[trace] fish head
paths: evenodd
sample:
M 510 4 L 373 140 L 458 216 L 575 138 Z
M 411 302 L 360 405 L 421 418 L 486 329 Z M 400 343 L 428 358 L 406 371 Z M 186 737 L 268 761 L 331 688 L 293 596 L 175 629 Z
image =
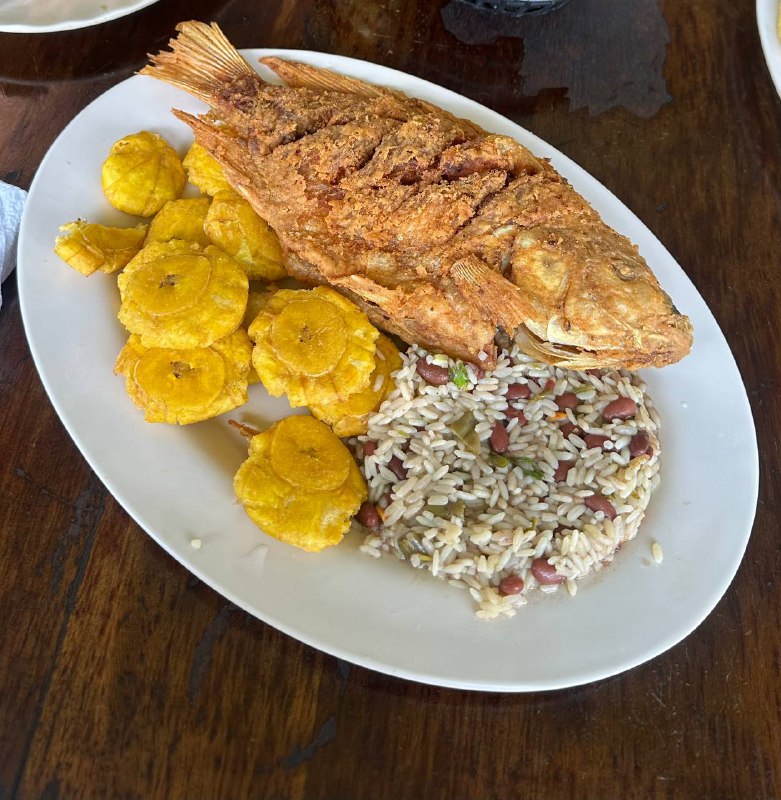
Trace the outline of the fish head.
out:
M 518 334 L 538 356 L 568 368 L 583 368 L 616 366 L 636 368 L 674 363 L 688 353 L 692 343 L 691 322 L 677 310 L 634 245 L 611 229 L 600 235 L 587 225 L 558 229 L 550 227 L 523 229 L 516 236 L 506 277 L 521 290 L 530 310 Z

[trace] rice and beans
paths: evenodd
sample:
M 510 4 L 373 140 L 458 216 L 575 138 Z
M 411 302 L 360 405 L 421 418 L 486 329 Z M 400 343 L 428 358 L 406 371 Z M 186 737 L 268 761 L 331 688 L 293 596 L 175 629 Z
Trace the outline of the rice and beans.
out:
M 513 615 L 535 589 L 551 593 L 563 587 L 574 596 L 578 579 L 610 562 L 621 544 L 635 536 L 659 477 L 659 417 L 640 377 L 625 370 L 568 371 L 536 362 L 508 343 L 492 373 L 413 346 L 403 355 L 403 367 L 394 375 L 396 388 L 369 421 L 368 433 L 351 440 L 369 487 L 369 500 L 359 509 L 358 520 L 369 530 L 361 550 L 374 558 L 388 554 L 470 593 L 482 619 Z

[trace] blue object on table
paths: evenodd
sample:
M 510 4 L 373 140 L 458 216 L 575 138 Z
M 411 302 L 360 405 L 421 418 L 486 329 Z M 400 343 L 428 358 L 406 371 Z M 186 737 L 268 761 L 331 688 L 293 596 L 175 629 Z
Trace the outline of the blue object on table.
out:
M 570 0 L 459 0 L 464 4 L 483 11 L 511 16 L 519 16 L 531 14 L 543 14 L 565 5 Z

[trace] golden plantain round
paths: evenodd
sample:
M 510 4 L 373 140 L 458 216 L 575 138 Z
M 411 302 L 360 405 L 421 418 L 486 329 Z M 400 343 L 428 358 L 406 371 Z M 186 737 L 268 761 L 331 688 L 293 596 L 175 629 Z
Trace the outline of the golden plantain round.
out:
M 280 290 L 274 293 L 249 327 L 249 334 L 255 342 L 253 365 L 268 392 L 275 397 L 286 393 L 291 406 L 324 405 L 345 400 L 351 395 L 367 387 L 374 367 L 375 343 L 380 333 L 354 304 L 330 288 L 318 287 L 310 290 Z
M 322 376 L 331 370 L 335 352 L 341 355 L 346 349 L 350 335 L 342 310 L 334 302 L 309 294 L 282 308 L 272 321 L 269 336 L 269 344 L 276 354 L 293 372 L 310 377 Z
M 338 402 L 326 405 L 314 404 L 310 405 L 310 410 L 314 416 L 330 425 L 334 433 L 341 438 L 359 435 L 367 431 L 369 414 L 378 409 L 396 385 L 390 375 L 401 367 L 403 362 L 398 350 L 391 340 L 381 333 L 376 341 L 375 368 L 371 375 L 368 386 L 364 389 L 350 396 L 343 402 Z
M 82 220 L 78 220 L 60 227 L 61 234 L 55 241 L 55 253 L 71 267 L 87 277 L 98 270 L 108 273 L 121 269 L 140 251 L 148 227 L 143 223 L 131 228 L 110 227 Z
M 187 180 L 205 194 L 212 196 L 222 191 L 233 191 L 225 176 L 221 166 L 208 152 L 204 147 L 194 142 L 183 159 L 183 166 L 187 176 Z
M 160 135 L 146 131 L 142 131 L 125 137 L 114 143 L 106 160 L 103 164 L 101 181 L 105 196 L 114 207 L 129 214 L 145 217 L 153 216 L 169 201 L 179 197 L 185 185 L 185 175 L 179 155 Z
M 216 247 L 201 248 L 197 244 L 175 240 L 169 242 L 154 242 L 146 246 L 126 267 L 118 279 L 121 301 L 119 319 L 131 333 L 138 334 L 144 347 L 205 347 L 233 332 L 241 323 L 247 306 L 248 282 L 246 275 L 237 264 Z
M 247 381 L 252 345 L 246 333 L 241 329 L 208 347 L 187 349 L 169 348 L 145 348 L 137 335 L 131 335 L 116 362 L 115 373 L 126 376 L 126 389 L 133 402 L 145 411 L 145 421 L 175 424 L 190 424 L 213 417 L 236 408 L 247 401 Z
M 275 284 L 269 284 L 261 291 L 256 291 L 250 288 L 246 310 L 242 325 L 248 329 L 251 324 L 260 312 L 267 304 L 272 295 L 279 289 Z
M 249 293 L 247 307 L 242 324 L 246 330 L 257 316 L 261 309 L 264 308 L 270 298 L 279 288 L 273 284 L 268 284 L 260 291 L 254 291 L 251 289 Z M 252 363 L 250 366 L 250 372 L 248 380 L 250 385 L 259 383 L 260 379 Z
M 313 417 L 303 416 L 294 423 L 279 426 L 275 432 L 270 449 L 270 462 L 277 475 L 286 480 L 293 486 L 310 491 L 329 491 L 337 489 L 347 479 L 350 467 L 355 462 L 346 447 L 337 447 L 333 444 L 334 436 L 331 430 Z
M 292 416 L 280 421 L 250 441 L 249 456 L 239 469 L 234 480 L 235 493 L 253 522 L 270 535 L 284 542 L 312 552 L 337 544 L 349 529 L 353 517 L 368 494 L 366 483 L 345 445 L 322 423 L 308 416 Z M 311 471 L 308 475 L 288 465 L 300 459 L 304 458 Z M 312 480 L 315 475 L 325 473 L 335 467 L 341 482 L 337 484 L 335 477 Z M 283 459 L 282 474 L 276 470 L 280 465 L 276 459 Z
M 245 270 L 250 279 L 274 281 L 284 277 L 288 274 L 284 268 L 282 250 L 277 236 L 267 223 L 254 211 L 248 202 L 232 191 L 220 192 L 215 195 L 205 222 L 205 230 L 211 241 L 236 260 Z
M 175 239 L 196 243 L 205 248 L 211 244 L 209 239 L 204 230 L 204 224 L 211 201 L 208 197 L 169 200 L 150 222 L 145 244 L 153 242 L 167 242 Z

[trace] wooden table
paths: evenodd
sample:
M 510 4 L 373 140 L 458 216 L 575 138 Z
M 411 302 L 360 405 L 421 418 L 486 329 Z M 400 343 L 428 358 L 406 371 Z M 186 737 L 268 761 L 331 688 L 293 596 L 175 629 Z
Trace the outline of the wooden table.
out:
M 599 179 L 644 220 L 689 274 L 722 326 L 746 382 L 760 436 L 762 480 L 757 520 L 743 565 L 718 607 L 692 635 L 665 654 L 624 675 L 569 691 L 507 696 L 446 690 L 393 679 L 322 654 L 253 619 L 192 577 L 134 524 L 93 474 L 65 432 L 47 399 L 25 343 L 14 277 L 4 283 L 0 330 L 0 798 L 311 798 L 321 800 L 380 798 L 780 798 L 781 794 L 781 594 L 778 528 L 781 491 L 781 349 L 777 346 L 781 309 L 778 268 L 781 239 L 781 107 L 761 54 L 752 0 L 577 0 L 550 15 L 502 23 L 481 21 L 462 7 L 423 0 L 163 0 L 136 14 L 95 28 L 49 35 L 0 35 L 0 178 L 27 187 L 53 138 L 88 101 L 143 66 L 146 53 L 161 48 L 182 18 L 215 19 L 237 45 L 306 48 L 358 57 L 411 72 L 485 103 L 546 139 Z

